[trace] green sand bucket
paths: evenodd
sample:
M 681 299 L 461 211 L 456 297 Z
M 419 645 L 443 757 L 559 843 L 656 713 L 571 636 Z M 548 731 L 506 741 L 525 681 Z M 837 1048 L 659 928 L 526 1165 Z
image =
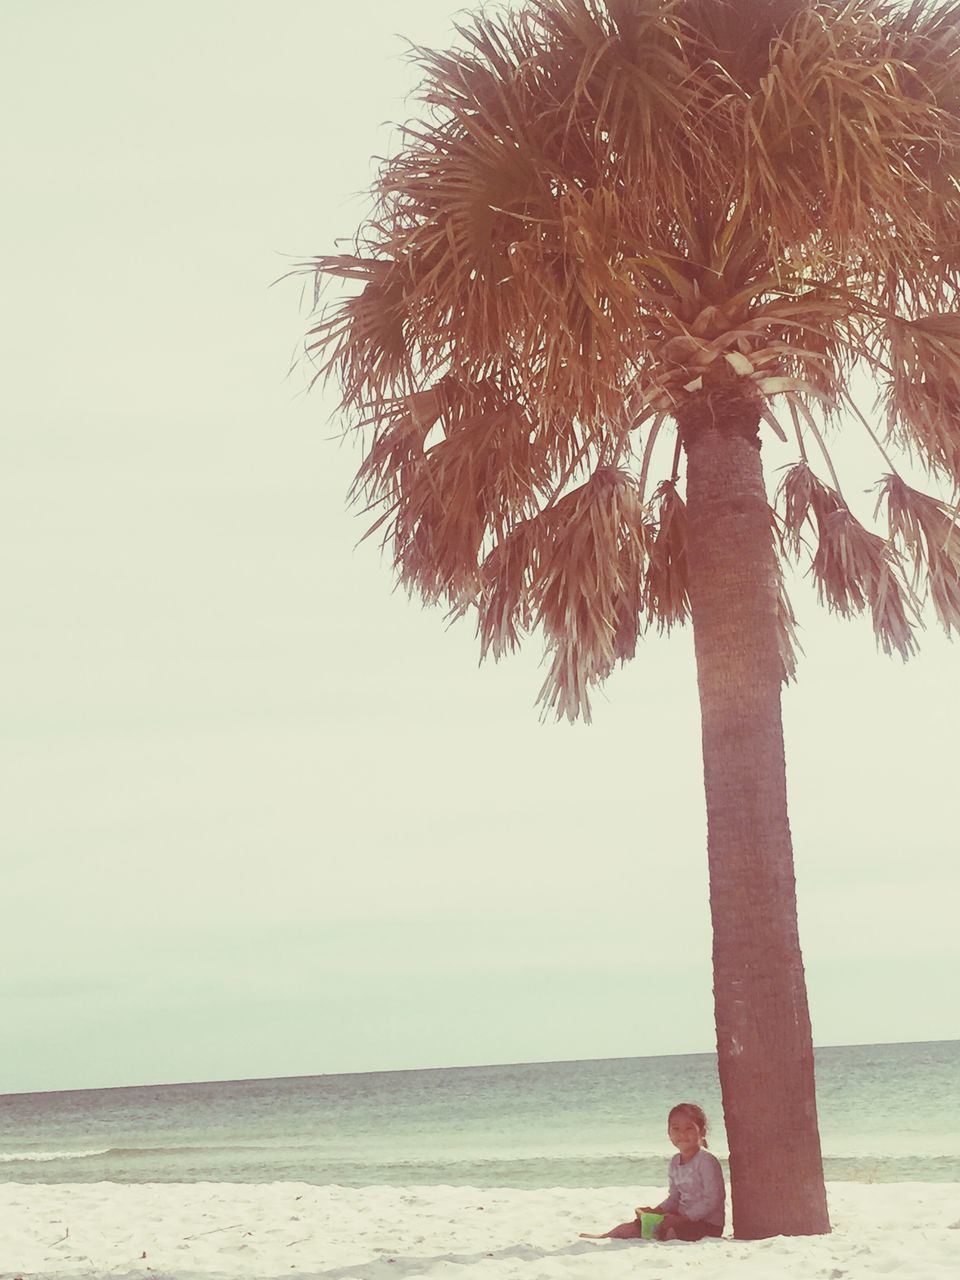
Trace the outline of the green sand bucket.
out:
M 663 1221 L 664 1215 L 656 1213 L 642 1213 L 638 1216 L 641 1228 L 641 1238 L 646 1239 L 655 1239 L 657 1230 Z

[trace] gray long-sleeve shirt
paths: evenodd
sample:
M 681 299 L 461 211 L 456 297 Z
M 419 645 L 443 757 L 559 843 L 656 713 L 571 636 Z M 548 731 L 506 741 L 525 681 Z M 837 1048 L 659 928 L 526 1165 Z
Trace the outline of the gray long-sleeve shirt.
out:
M 690 1220 L 708 1222 L 723 1229 L 725 1218 L 725 1187 L 722 1170 L 718 1159 L 710 1152 L 702 1148 L 687 1162 L 683 1164 L 679 1152 L 669 1163 L 669 1192 L 667 1198 L 656 1208 L 658 1213 L 679 1213 Z

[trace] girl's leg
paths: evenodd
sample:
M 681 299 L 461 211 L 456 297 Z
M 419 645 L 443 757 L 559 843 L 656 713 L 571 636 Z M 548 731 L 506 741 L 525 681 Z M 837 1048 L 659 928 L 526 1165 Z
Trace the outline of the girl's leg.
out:
M 676 1238 L 683 1241 L 696 1242 L 708 1237 L 718 1238 L 722 1236 L 722 1229 L 707 1222 L 683 1219 L 675 1226 Z
M 606 1234 L 608 1238 L 624 1239 L 641 1237 L 641 1223 L 636 1218 L 627 1222 L 623 1223 L 612 1229 Z
M 600 1239 L 609 1238 L 623 1239 L 630 1238 L 639 1238 L 641 1234 L 641 1223 L 635 1219 L 631 1221 L 623 1223 L 605 1233 L 596 1234 L 588 1233 L 580 1233 L 580 1238 Z

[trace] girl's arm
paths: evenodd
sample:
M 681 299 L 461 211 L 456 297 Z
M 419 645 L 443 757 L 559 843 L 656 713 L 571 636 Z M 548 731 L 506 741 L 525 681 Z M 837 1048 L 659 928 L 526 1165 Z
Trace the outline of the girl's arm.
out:
M 679 1206 L 679 1195 L 675 1188 L 672 1187 L 667 1197 L 657 1206 L 649 1211 L 662 1214 L 677 1213 Z
M 651 1212 L 667 1214 L 677 1212 L 679 1205 L 679 1191 L 676 1185 L 674 1171 L 673 1161 L 671 1161 L 669 1169 L 669 1187 L 667 1197 L 657 1206 L 651 1210 Z

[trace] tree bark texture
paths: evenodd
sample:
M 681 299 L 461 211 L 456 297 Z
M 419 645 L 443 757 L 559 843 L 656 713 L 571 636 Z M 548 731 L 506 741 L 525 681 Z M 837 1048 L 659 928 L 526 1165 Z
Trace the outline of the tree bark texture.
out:
M 719 1071 L 729 1146 L 734 1235 L 746 1239 L 829 1232 L 816 1108 L 812 1039 L 797 921 L 792 845 L 788 820 L 780 694 L 782 670 L 778 641 L 779 581 L 754 413 L 745 405 L 748 421 L 732 431 L 728 422 L 700 422 L 682 431 L 687 458 L 688 574 L 701 706 L 713 942 L 714 988 Z

